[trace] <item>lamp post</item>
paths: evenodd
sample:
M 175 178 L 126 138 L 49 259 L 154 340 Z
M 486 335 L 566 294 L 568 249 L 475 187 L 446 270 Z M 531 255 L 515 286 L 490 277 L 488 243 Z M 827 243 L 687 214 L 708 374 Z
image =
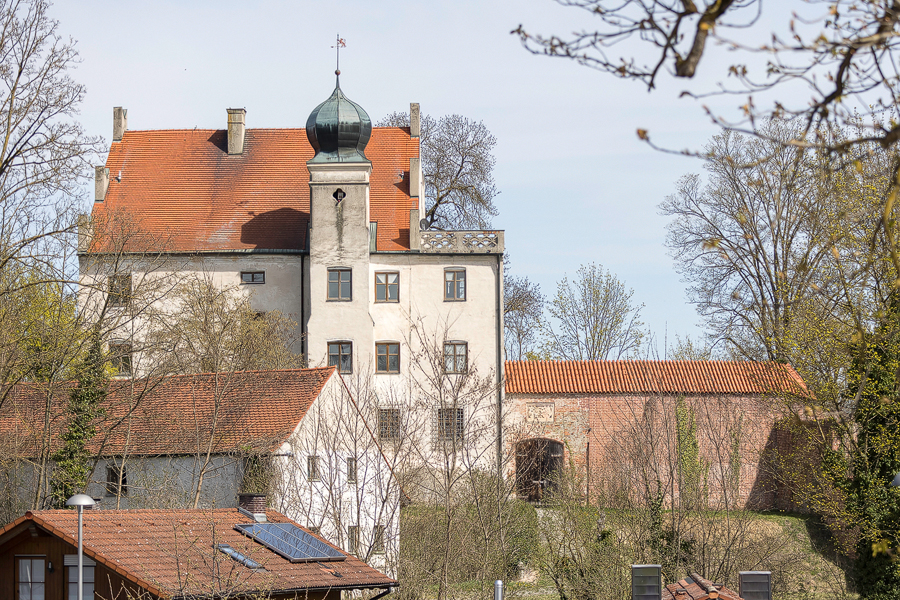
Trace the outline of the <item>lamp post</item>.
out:
M 92 506 L 96 504 L 94 500 L 89 496 L 85 494 L 76 494 L 66 501 L 66 506 L 73 506 L 77 507 L 78 519 L 78 571 L 77 594 L 77 600 L 83 600 L 83 511 L 85 506 Z

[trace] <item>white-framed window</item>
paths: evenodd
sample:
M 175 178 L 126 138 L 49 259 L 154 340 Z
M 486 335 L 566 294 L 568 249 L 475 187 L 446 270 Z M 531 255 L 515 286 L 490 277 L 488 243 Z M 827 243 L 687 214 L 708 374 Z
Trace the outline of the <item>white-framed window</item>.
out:
M 78 560 L 77 554 L 71 555 L 64 555 L 64 563 L 67 573 L 67 600 L 77 600 Z M 82 587 L 84 600 L 94 599 L 95 577 L 95 561 L 87 557 L 83 556 L 83 570 Z
M 339 372 L 343 374 L 348 374 L 352 373 L 352 342 L 346 341 L 328 342 L 328 365 L 336 367 Z
M 375 272 L 375 303 L 399 302 L 399 272 Z
M 46 584 L 46 556 L 34 557 L 36 556 L 16 556 L 17 570 L 18 600 L 45 600 Z
M 444 371 L 451 374 L 458 373 L 467 373 L 467 342 L 459 341 L 446 341 L 444 344 Z
M 376 373 L 400 373 L 400 344 L 395 342 L 378 342 L 376 345 Z
M 240 275 L 242 284 L 265 284 L 265 271 L 242 271 Z
M 444 301 L 465 301 L 466 297 L 466 270 L 463 268 L 449 268 L 444 271 L 445 278 Z
M 348 268 L 332 268 L 328 270 L 327 301 L 352 301 L 352 271 Z
M 437 421 L 437 439 L 440 441 L 459 441 L 463 439 L 464 431 L 464 412 L 463 408 L 439 408 L 436 415 Z

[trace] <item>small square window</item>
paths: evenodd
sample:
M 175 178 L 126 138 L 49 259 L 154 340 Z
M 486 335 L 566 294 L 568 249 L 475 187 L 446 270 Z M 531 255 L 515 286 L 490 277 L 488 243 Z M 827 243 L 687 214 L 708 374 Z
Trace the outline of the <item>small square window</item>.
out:
M 265 271 L 245 271 L 241 273 L 241 283 L 246 284 L 265 284 Z
M 462 408 L 442 408 L 437 410 L 437 436 L 439 441 L 457 441 L 462 440 L 464 428 L 464 413 Z
M 375 303 L 392 302 L 399 302 L 399 273 L 394 272 L 392 273 L 375 273 L 375 286 L 376 290 Z
M 328 345 L 328 365 L 337 367 L 339 372 L 343 374 L 348 374 L 352 373 L 352 342 L 330 342 Z
M 327 301 L 352 301 L 352 275 L 350 269 L 328 269 Z
M 357 458 L 351 457 L 346 459 L 347 477 L 347 483 L 355 483 L 357 480 Z
M 387 409 L 379 409 L 378 414 L 378 429 L 380 441 L 395 441 L 400 439 L 402 430 L 401 418 L 399 409 L 391 408 Z
M 308 456 L 307 461 L 307 473 L 309 481 L 320 481 L 319 460 L 319 456 Z
M 445 271 L 445 301 L 464 301 L 466 298 L 466 274 L 465 269 L 449 269 Z
M 444 347 L 444 367 L 445 373 L 465 373 L 467 370 L 467 342 L 445 342 Z
M 129 305 L 132 295 L 132 277 L 130 273 L 128 274 L 119 274 L 108 277 L 108 305 L 114 307 L 121 307 Z
M 347 551 L 351 554 L 358 555 L 359 545 L 359 526 L 348 526 L 347 532 L 348 538 Z
M 128 377 L 132 376 L 132 345 L 129 343 L 109 343 L 109 360 L 113 368 L 117 370 L 117 375 Z
M 376 343 L 376 373 L 400 373 L 399 343 Z
M 105 487 L 107 496 L 126 496 L 128 491 L 127 482 L 127 472 L 124 466 L 111 465 L 106 467 L 106 483 Z

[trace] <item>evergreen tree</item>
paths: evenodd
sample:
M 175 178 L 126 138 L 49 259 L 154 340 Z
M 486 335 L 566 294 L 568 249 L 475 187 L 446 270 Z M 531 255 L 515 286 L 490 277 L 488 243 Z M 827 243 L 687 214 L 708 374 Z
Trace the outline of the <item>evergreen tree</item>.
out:
M 886 600 L 900 597 L 900 558 L 897 554 L 898 536 L 900 529 L 900 490 L 891 486 L 891 481 L 900 468 L 900 302 L 895 297 L 887 314 L 872 339 L 856 348 L 854 363 L 848 374 L 848 392 L 857 398 L 854 416 L 857 429 L 857 442 L 848 464 L 835 455 L 826 457 L 825 466 L 837 488 L 844 493 L 848 511 L 853 515 L 860 529 L 855 570 L 855 578 L 860 597 L 869 600 Z
M 96 421 L 104 415 L 102 403 L 107 394 L 107 378 L 104 367 L 105 363 L 98 334 L 94 332 L 88 351 L 77 371 L 77 386 L 71 390 L 66 408 L 68 423 L 66 430 L 61 436 L 62 446 L 52 456 L 55 466 L 52 474 L 50 503 L 53 508 L 63 508 L 68 497 L 85 491 L 90 473 L 88 444 L 97 432 Z

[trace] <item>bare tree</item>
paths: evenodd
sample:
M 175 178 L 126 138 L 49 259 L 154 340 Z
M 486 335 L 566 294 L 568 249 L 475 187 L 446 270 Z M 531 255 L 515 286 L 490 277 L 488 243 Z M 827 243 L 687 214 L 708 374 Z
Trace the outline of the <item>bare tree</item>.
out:
M 420 146 L 426 201 L 426 210 L 423 216 L 434 226 L 441 229 L 482 229 L 490 227 L 491 218 L 498 214 L 492 199 L 498 194 L 493 178 L 495 138 L 481 121 L 474 121 L 462 116 L 454 114 L 438 118 L 426 115 L 421 118 Z M 409 127 L 409 114 L 394 112 L 378 122 L 376 126 Z
M 661 77 L 668 75 L 687 80 L 699 73 L 701 60 L 706 54 L 728 52 L 733 58 L 716 78 L 713 88 L 688 94 L 701 97 L 717 94 L 747 94 L 747 102 L 741 106 L 747 130 L 766 136 L 756 127 L 764 116 L 799 117 L 803 124 L 789 143 L 847 149 L 861 141 L 875 141 L 888 148 L 900 138 L 896 102 L 900 7 L 892 0 L 857 2 L 850 0 L 812 0 L 798 6 L 780 30 L 756 39 L 745 33 L 766 16 L 762 0 L 712 0 L 677 2 L 633 0 L 557 0 L 562 6 L 579 8 L 590 15 L 589 26 L 567 37 L 531 34 L 521 25 L 513 32 L 532 53 L 566 58 L 617 77 L 636 80 L 653 90 Z M 838 141 L 817 135 L 833 128 L 858 125 L 862 116 L 869 130 L 852 139 Z M 753 98 L 772 90 L 772 104 L 762 105 Z M 735 124 L 712 113 L 713 122 L 727 127 Z M 808 88 L 810 95 L 797 94 L 798 85 Z M 639 131 L 642 138 L 647 139 L 647 132 Z
M 540 323 L 543 311 L 545 300 L 539 285 L 531 281 L 526 277 L 516 277 L 511 274 L 509 264 L 508 253 L 504 257 L 504 312 L 505 344 L 506 356 L 508 360 L 519 360 L 525 357 L 526 353 L 532 350 L 539 338 Z
M 546 321 L 543 330 L 545 338 L 543 352 L 551 358 L 565 360 L 597 360 L 618 359 L 628 356 L 639 348 L 643 335 L 640 314 L 644 304 L 634 305 L 631 300 L 633 292 L 611 272 L 605 271 L 601 265 L 590 263 L 579 268 L 576 281 L 570 282 L 566 276 L 558 282 L 557 293 L 548 303 L 547 310 L 553 321 Z

